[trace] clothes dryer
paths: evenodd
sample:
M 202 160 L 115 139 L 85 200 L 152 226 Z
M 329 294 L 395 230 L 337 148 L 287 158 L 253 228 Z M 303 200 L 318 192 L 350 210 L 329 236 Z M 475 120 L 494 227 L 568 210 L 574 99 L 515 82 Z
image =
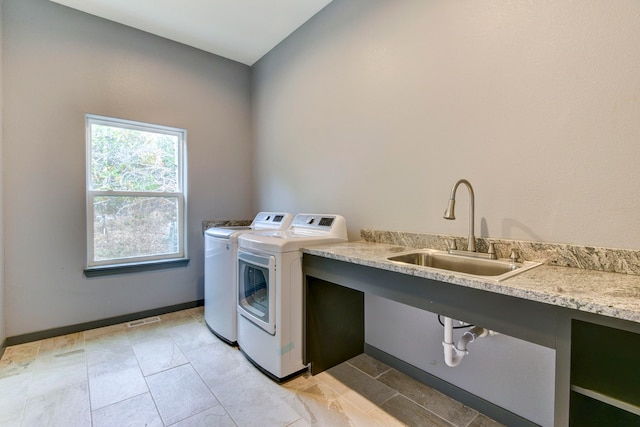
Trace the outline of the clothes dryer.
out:
M 263 372 L 276 381 L 284 381 L 306 370 L 303 360 L 303 297 L 302 248 L 320 244 L 347 242 L 347 232 L 345 219 L 339 215 L 313 214 L 297 214 L 287 231 L 259 231 L 241 235 L 238 240 L 238 346 L 246 357 Z
M 238 237 L 243 234 L 261 230 L 286 230 L 293 220 L 293 215 L 289 213 L 269 212 L 259 212 L 250 226 L 238 227 L 213 227 L 206 230 L 204 237 L 205 255 L 204 312 L 205 322 L 213 333 L 228 344 L 235 345 L 237 341 L 237 315 L 236 311 L 237 285 L 237 259 Z

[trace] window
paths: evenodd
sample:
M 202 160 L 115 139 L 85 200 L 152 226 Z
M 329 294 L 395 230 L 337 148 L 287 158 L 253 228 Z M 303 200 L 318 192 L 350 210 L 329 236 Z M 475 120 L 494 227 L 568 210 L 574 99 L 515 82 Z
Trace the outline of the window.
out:
M 87 265 L 89 269 L 103 266 L 130 265 L 186 258 L 185 244 L 186 130 L 94 115 L 86 115 L 87 165 Z

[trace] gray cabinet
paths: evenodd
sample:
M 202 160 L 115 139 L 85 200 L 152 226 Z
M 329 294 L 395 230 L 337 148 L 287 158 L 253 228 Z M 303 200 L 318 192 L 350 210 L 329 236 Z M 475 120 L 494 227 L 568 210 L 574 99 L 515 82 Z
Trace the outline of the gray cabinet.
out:
M 359 351 L 363 341 L 364 315 L 361 303 L 362 293 L 370 293 L 415 307 L 456 318 L 463 314 L 467 320 L 527 341 L 552 348 L 556 351 L 555 426 L 623 426 L 640 427 L 640 323 L 632 322 L 586 312 L 470 288 L 326 258 L 304 254 L 306 301 L 306 362 L 311 362 L 314 373 L 344 361 Z M 525 425 L 516 421 L 504 422 L 509 425 Z M 344 347 L 346 352 L 332 351 Z M 356 343 L 358 348 L 349 346 Z
M 570 426 L 640 426 L 640 334 L 599 324 L 574 319 L 571 323 L 571 369 Z
M 304 364 L 311 364 L 311 373 L 314 375 L 332 367 L 364 352 L 364 293 L 309 276 L 305 280 L 305 315 Z

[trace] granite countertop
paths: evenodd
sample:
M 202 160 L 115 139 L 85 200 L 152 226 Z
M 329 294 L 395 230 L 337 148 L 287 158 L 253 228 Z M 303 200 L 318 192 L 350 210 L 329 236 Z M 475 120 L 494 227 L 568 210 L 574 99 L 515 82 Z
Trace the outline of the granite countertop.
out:
M 360 241 L 344 243 L 320 245 L 301 249 L 303 253 L 425 278 L 467 287 L 582 311 L 640 323 L 640 276 L 549 265 L 542 265 L 520 274 L 499 282 L 495 280 L 477 278 L 453 272 L 448 272 L 420 266 L 404 265 L 388 261 L 387 257 L 401 252 L 415 250 L 415 248 L 382 243 Z
M 207 220 L 203 221 L 201 226 L 203 235 L 208 228 L 217 227 L 246 227 L 251 226 L 252 220 L 217 220 Z

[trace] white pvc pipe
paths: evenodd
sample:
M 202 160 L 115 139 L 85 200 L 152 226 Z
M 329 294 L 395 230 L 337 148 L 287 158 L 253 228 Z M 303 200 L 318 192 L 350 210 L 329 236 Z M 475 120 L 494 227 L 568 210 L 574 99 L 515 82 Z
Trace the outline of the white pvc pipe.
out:
M 460 352 L 455 346 L 453 339 L 453 320 L 448 317 L 444 317 L 444 340 L 443 342 L 445 363 L 450 367 L 455 367 L 459 365 L 467 352 Z
M 478 338 L 484 337 L 489 335 L 491 331 L 481 327 L 476 326 L 465 332 L 459 340 L 457 346 L 453 341 L 453 320 L 448 317 L 444 317 L 444 340 L 443 342 L 445 363 L 450 367 L 455 367 L 460 364 L 465 355 L 469 354 L 468 349 L 467 351 L 468 344 L 474 341 Z

